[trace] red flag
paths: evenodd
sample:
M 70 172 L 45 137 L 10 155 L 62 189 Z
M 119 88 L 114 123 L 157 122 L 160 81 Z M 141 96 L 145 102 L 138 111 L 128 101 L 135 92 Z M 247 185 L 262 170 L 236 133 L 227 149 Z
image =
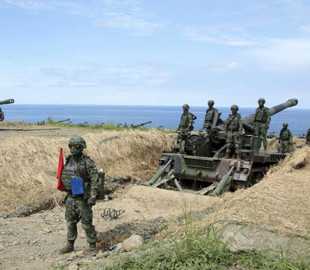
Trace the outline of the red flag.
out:
M 64 163 L 63 154 L 63 150 L 61 147 L 60 150 L 58 166 L 57 179 L 58 179 L 57 184 L 57 189 L 61 191 L 65 190 L 64 189 L 64 186 L 61 180 L 61 176 L 64 169 Z

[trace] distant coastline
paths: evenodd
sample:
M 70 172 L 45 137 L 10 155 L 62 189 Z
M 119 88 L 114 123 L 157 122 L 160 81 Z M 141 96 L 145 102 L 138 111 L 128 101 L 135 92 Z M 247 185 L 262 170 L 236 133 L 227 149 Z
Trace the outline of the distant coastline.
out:
M 128 105 L 36 105 L 27 104 L 27 105 L 14 104 L 1 106 L 5 116 L 5 120 L 9 121 L 18 120 L 32 123 L 36 123 L 42 121 L 46 121 L 48 117 L 52 117 L 56 121 L 69 118 L 74 123 L 83 123 L 88 122 L 89 124 L 102 123 L 125 124 L 129 125 L 142 123 L 148 121 L 153 121 L 145 127 L 156 127 L 161 126 L 165 128 L 170 128 L 175 129 L 178 125 L 182 111 L 180 106 L 146 106 L 140 105 L 136 106 Z M 289 108 L 273 116 L 268 132 L 279 132 L 282 126 L 283 122 L 288 122 L 292 133 L 296 136 L 300 134 L 305 133 L 310 126 L 310 109 Z M 191 106 L 190 111 L 197 116 L 194 126 L 196 131 L 201 129 L 205 113 L 206 107 Z M 251 108 L 240 108 L 239 112 L 244 116 L 255 113 L 255 107 Z M 222 114 L 222 119 L 226 119 L 230 111 L 228 107 L 217 107 Z

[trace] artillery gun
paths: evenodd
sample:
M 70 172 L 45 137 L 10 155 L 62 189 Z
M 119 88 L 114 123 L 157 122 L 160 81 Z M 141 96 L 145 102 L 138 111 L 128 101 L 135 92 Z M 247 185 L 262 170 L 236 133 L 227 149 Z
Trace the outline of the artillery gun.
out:
M 150 186 L 181 190 L 187 189 L 194 190 L 199 194 L 208 194 L 219 195 L 228 189 L 233 190 L 248 187 L 259 181 L 270 167 L 276 164 L 288 155 L 271 151 L 259 151 L 257 146 L 260 138 L 254 136 L 254 132 L 253 128 L 255 113 L 242 118 L 244 132 L 241 136 L 240 141 L 240 159 L 224 159 L 226 144 L 226 135 L 224 131 L 224 124 L 217 124 L 220 122 L 217 115 L 214 119 L 212 127 L 208 133 L 204 132 L 196 132 L 191 134 L 185 146 L 185 153 L 181 154 L 178 148 L 169 153 L 163 153 L 160 158 L 158 170 L 157 172 L 148 183 Z M 271 116 L 276 114 L 287 108 L 297 105 L 298 99 L 291 99 L 269 109 Z
M 14 99 L 8 99 L 0 101 L 0 105 L 10 104 L 14 103 Z M 0 107 L 0 121 L 3 121 L 4 119 L 4 113 Z

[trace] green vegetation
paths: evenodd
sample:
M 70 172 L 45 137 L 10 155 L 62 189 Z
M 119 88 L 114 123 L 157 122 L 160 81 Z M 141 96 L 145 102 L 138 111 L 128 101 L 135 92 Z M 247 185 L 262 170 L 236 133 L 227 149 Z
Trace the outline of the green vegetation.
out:
M 169 243 L 160 245 L 157 243 L 150 244 L 142 250 L 136 252 L 135 255 L 127 256 L 113 264 L 114 265 L 103 266 L 102 269 L 110 270 L 122 270 L 124 269 L 139 270 L 145 269 L 160 270 L 166 269 L 173 270 L 218 269 L 229 269 L 228 266 L 234 267 L 239 266 L 231 269 L 288 269 L 293 270 L 310 269 L 310 258 L 298 258 L 298 260 L 292 261 L 285 255 L 271 258 L 267 254 L 254 252 L 242 253 L 233 253 L 223 244 L 219 240 L 213 236 L 214 234 L 208 230 L 202 231 L 193 230 L 187 233 L 182 240 L 170 240 Z M 145 251 L 147 247 L 149 251 Z
M 143 126 L 135 128 L 129 126 L 125 127 L 116 125 L 113 123 L 109 123 L 103 124 L 99 123 L 91 124 L 85 123 L 81 123 L 73 124 L 69 122 L 55 122 L 52 117 L 48 117 L 46 122 L 44 121 L 36 123 L 39 125 L 43 125 L 57 127 L 67 127 L 80 128 L 99 129 L 111 131 L 121 131 L 135 129 L 142 131 L 148 131 L 151 129 Z

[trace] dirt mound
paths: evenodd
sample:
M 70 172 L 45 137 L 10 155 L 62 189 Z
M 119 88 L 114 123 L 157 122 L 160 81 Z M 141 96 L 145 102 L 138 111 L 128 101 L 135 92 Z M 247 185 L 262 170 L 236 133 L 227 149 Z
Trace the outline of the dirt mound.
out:
M 251 188 L 244 190 L 239 190 L 233 193 L 226 194 L 211 219 L 206 220 L 207 223 L 222 220 L 235 221 L 259 225 L 271 230 L 280 232 L 286 234 L 297 234 L 302 236 L 309 237 L 310 233 L 310 203 L 309 199 L 310 189 L 310 147 L 306 146 L 294 152 L 292 156 L 288 157 L 277 166 L 276 166 L 269 171 L 262 181 Z
M 66 155 L 70 153 L 67 146 L 68 138 L 46 138 L 30 136 L 13 136 L 0 141 L 0 164 L 1 168 L 0 191 L 0 212 L 6 211 L 10 211 L 23 204 L 36 202 L 39 204 L 43 201 L 47 201 L 52 198 L 59 198 L 62 194 L 56 190 L 56 178 L 59 150 L 62 146 Z M 84 135 L 84 137 L 87 142 L 87 148 L 85 153 L 92 157 L 97 164 L 98 168 L 103 167 L 108 176 L 116 177 L 133 178 L 139 181 L 147 180 L 156 172 L 157 162 L 163 150 L 171 148 L 173 141 L 170 136 L 158 131 L 143 132 L 139 131 L 117 132 L 110 132 L 106 131 L 101 133 Z M 118 136 L 120 138 L 100 143 L 102 140 L 113 136 Z
M 31 126 L 31 123 L 27 123 L 22 121 L 2 121 L 4 122 L 0 122 L 0 128 L 16 127 L 20 128 L 27 127 Z

